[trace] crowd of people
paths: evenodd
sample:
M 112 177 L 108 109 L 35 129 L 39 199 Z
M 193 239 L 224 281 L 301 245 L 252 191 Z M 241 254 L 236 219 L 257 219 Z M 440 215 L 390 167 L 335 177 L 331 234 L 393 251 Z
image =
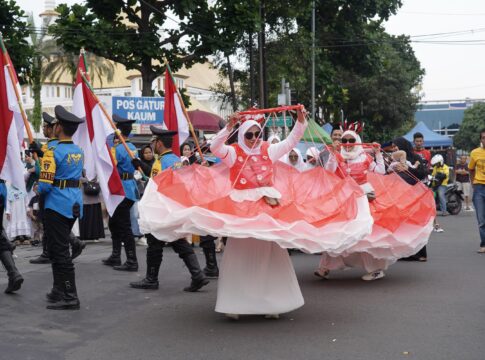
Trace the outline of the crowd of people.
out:
M 235 114 L 213 140 L 198 153 L 193 143 L 187 142 L 180 146 L 180 156 L 173 152 L 173 139 L 178 133 L 151 126 L 152 141 L 138 149 L 129 140 L 134 121 L 114 115 L 113 120 L 119 130 L 111 151 L 126 196 L 107 221 L 112 244 L 111 255 L 101 262 L 117 271 L 137 272 L 139 268 L 136 243 L 146 245 L 146 275 L 142 280 L 128 284 L 134 289 L 159 289 L 158 277 L 165 247 L 170 245 L 188 269 L 191 279 L 184 291 L 195 292 L 208 284 L 210 278 L 218 278 L 218 294 L 215 310 L 233 319 L 245 314 L 258 314 L 273 318 L 302 306 L 304 301 L 287 249 L 298 249 L 307 253 L 322 253 L 314 276 L 327 280 L 334 271 L 357 267 L 364 271 L 363 280 L 374 281 L 383 278 L 387 269 L 397 260 L 428 261 L 426 245 L 431 231 L 444 232 L 434 215 L 448 216 L 445 191 L 452 175 L 441 154 L 433 155 L 425 148 L 423 134 L 414 133 L 414 145 L 401 136 L 384 145 L 363 142 L 359 134 L 359 126 L 334 126 L 331 134 L 332 144 L 322 147 L 310 146 L 303 155 L 297 146 L 307 126 L 305 110 L 299 109 L 293 130 L 284 141 L 274 134 L 263 142 L 264 124 L 251 115 Z M 8 273 L 7 294 L 19 290 L 24 280 L 14 263 L 12 252 L 17 244 L 42 245 L 42 253 L 30 262 L 36 264 L 52 263 L 53 286 L 46 296 L 48 310 L 80 309 L 73 261 L 86 247 L 85 241 L 105 238 L 105 218 L 100 186 L 95 179 L 88 179 L 83 170 L 84 152 L 71 138 L 82 120 L 58 105 L 54 117 L 44 112 L 43 133 L 48 140 L 43 146 L 33 142 L 24 155 L 26 193 L 0 179 L 1 229 L 0 258 Z M 485 253 L 485 130 L 480 134 L 481 145 L 467 157 L 462 155 L 454 168 L 456 182 L 463 193 L 466 211 L 476 211 L 481 239 L 479 252 Z M 205 268 L 201 267 L 191 242 L 197 236 L 204 254 Z M 226 245 L 220 269 L 216 256 L 217 240 L 223 238 Z

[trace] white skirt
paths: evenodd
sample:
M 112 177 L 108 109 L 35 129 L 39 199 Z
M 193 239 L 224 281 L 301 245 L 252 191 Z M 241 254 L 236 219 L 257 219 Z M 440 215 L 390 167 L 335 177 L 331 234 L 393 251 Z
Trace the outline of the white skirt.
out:
M 27 212 L 25 198 L 14 201 L 9 201 L 7 205 L 7 211 L 10 215 L 11 220 L 7 222 L 6 231 L 8 237 L 12 240 L 18 236 L 32 236 L 31 231 L 31 225 L 30 220 L 27 215 Z
M 217 300 L 215 311 L 220 313 L 239 314 L 258 314 L 265 315 L 286 313 L 301 307 L 304 303 L 292 263 L 286 249 L 282 248 L 274 242 L 263 241 L 252 238 L 241 239 L 237 238 L 229 238 L 225 247 L 218 284 Z

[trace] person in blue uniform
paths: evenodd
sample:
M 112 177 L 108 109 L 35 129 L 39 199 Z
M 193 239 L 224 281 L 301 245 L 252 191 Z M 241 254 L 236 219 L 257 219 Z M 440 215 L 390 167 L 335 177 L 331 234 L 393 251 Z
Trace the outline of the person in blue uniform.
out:
M 45 195 L 44 212 L 44 223 L 49 254 L 52 265 L 53 279 L 53 289 L 47 295 L 48 304 L 47 309 L 60 310 L 76 310 L 80 308 L 80 303 L 77 295 L 74 266 L 70 252 L 70 232 L 77 218 L 82 217 L 82 195 L 80 184 L 84 161 L 84 155 L 82 149 L 73 143 L 71 138 L 83 120 L 68 111 L 61 106 L 55 106 L 54 134 L 60 141 L 44 152 L 41 162 L 41 171 L 39 181 L 39 193 Z
M 0 179 L 0 261 L 4 266 L 7 272 L 8 280 L 8 284 L 5 293 L 9 294 L 19 290 L 24 280 L 23 278 L 17 269 L 12 255 L 13 248 L 5 233 L 3 229 L 3 217 L 5 209 L 7 196 L 7 190 L 5 182 L 3 179 Z
M 181 167 L 180 158 L 172 152 L 173 137 L 178 132 L 163 130 L 151 125 L 150 129 L 155 137 L 152 140 L 152 146 L 156 154 L 159 154 L 159 159 L 153 163 L 152 168 L 144 167 L 142 163 L 139 159 L 134 159 L 133 163 L 135 167 L 141 166 L 145 174 L 150 174 L 150 177 L 154 177 L 161 171 L 171 168 L 175 169 Z M 151 234 L 146 235 L 148 245 L 146 258 L 147 260 L 147 266 L 146 277 L 141 281 L 129 283 L 131 287 L 139 289 L 158 289 L 159 285 L 158 276 L 163 256 L 163 252 L 166 242 L 158 240 Z M 201 269 L 197 258 L 191 245 L 184 239 L 180 239 L 170 243 L 174 250 L 184 262 L 188 269 L 191 275 L 191 284 L 183 290 L 193 293 L 209 283 Z
M 124 137 L 128 147 L 132 154 L 129 154 L 123 144 L 119 143 L 112 148 L 112 152 L 122 183 L 125 194 L 125 198 L 117 207 L 112 217 L 109 218 L 109 229 L 111 233 L 112 241 L 112 254 L 106 259 L 102 260 L 103 264 L 114 267 L 113 269 L 121 271 L 138 271 L 138 266 L 135 240 L 132 231 L 130 217 L 130 210 L 134 203 L 139 200 L 138 190 L 134 176 L 135 168 L 132 163 L 132 157 L 136 152 L 136 147 L 131 143 L 127 139 L 132 130 L 132 125 L 135 121 L 113 115 L 113 119 L 122 136 Z M 123 243 L 126 255 L 126 262 L 121 265 L 121 249 Z
M 40 147 L 35 142 L 30 145 L 29 149 L 32 153 L 36 153 L 38 158 L 41 159 L 44 153 L 57 145 L 59 141 L 54 133 L 54 123 L 56 119 L 52 116 L 45 112 L 42 113 L 43 123 L 43 134 L 49 140 Z M 47 243 L 46 234 L 44 231 L 42 239 L 42 254 L 36 258 L 30 260 L 29 262 L 33 264 L 45 264 L 50 263 L 50 259 L 49 252 L 47 248 Z M 85 243 L 71 235 L 70 237 L 70 241 L 72 249 L 72 259 L 74 259 L 81 254 L 82 250 L 86 247 Z M 45 200 L 43 195 L 40 195 L 39 207 L 43 210 Z

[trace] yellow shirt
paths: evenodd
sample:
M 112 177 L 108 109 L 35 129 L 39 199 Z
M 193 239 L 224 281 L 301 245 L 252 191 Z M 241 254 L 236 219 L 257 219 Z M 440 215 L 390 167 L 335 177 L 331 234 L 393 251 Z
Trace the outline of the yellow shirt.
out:
M 476 148 L 471 152 L 470 157 L 470 161 L 468 166 L 470 170 L 474 170 L 475 172 L 473 180 L 473 184 L 485 184 L 485 148 Z
M 432 174 L 433 178 L 437 173 L 442 173 L 446 175 L 446 178 L 442 181 L 441 185 L 445 187 L 448 183 L 449 179 L 449 167 L 445 164 L 441 167 L 434 166 L 433 169 Z

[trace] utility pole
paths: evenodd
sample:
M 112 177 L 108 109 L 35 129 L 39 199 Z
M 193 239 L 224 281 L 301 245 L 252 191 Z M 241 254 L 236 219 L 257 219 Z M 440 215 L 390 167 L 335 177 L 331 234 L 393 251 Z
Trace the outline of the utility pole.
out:
M 315 119 L 315 0 L 313 0 L 312 3 L 312 64 L 311 85 L 311 117 L 314 121 Z

